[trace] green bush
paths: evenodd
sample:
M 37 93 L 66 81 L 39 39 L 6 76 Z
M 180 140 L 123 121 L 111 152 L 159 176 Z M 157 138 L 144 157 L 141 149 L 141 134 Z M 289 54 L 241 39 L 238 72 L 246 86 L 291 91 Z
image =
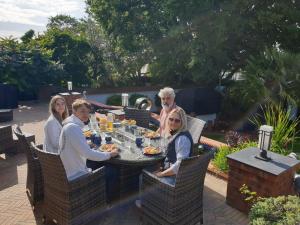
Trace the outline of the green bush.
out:
M 299 117 L 291 122 L 290 118 L 291 114 L 290 110 L 286 110 L 281 103 L 273 103 L 271 102 L 262 108 L 263 116 L 257 115 L 250 119 L 250 121 L 259 127 L 264 124 L 272 126 L 274 130 L 273 137 L 272 135 L 271 151 L 281 154 L 288 155 L 292 150 L 287 147 L 294 141 L 293 139 L 298 136 L 299 132 L 297 129 L 300 123 Z
M 274 198 L 272 197 L 268 198 L 264 198 L 255 203 L 251 208 L 249 216 L 250 218 L 250 224 L 255 225 L 293 225 L 300 224 L 300 198 L 296 196 L 281 196 Z
M 121 106 L 122 102 L 121 95 L 111 95 L 113 96 L 109 96 L 106 102 L 107 105 Z
M 130 106 L 134 106 L 137 99 L 143 97 L 148 97 L 146 96 L 141 94 L 135 93 L 131 95 L 130 94 L 129 101 Z
M 227 159 L 227 155 L 239 151 L 248 147 L 258 146 L 256 142 L 245 142 L 240 144 L 236 147 L 223 146 L 219 148 L 213 160 L 213 164 L 219 169 L 224 172 L 227 172 L 229 168 L 228 166 Z

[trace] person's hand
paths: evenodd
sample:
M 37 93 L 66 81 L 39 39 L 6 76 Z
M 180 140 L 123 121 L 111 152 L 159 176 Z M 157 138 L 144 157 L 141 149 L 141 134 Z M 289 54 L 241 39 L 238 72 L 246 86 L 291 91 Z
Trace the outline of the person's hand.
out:
M 110 153 L 111 157 L 115 157 L 119 155 L 119 153 L 117 149 L 113 149 Z
M 160 172 L 156 172 L 155 175 L 158 177 L 163 177 L 163 175 L 164 177 L 163 172 L 159 171 Z

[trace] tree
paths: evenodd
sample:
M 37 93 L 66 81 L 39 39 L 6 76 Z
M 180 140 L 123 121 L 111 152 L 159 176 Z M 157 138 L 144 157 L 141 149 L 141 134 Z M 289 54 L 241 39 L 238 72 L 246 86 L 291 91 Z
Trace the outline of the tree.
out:
M 250 57 L 247 65 L 244 70 L 245 77 L 245 81 L 248 85 L 244 87 L 246 93 L 251 87 L 253 83 L 257 84 L 255 90 L 261 94 L 259 94 L 260 98 L 267 99 L 278 102 L 287 99 L 291 103 L 295 105 L 300 105 L 300 53 L 296 54 L 283 51 L 279 49 L 274 48 L 272 49 L 267 49 L 258 57 Z
M 61 72 L 61 67 L 57 62 L 52 61 L 47 51 L 43 51 L 40 47 L 32 45 L 25 43 L 19 43 L 16 39 L 8 38 L 2 38 L 0 41 L 0 82 L 17 85 L 19 90 L 24 94 L 24 96 L 20 95 L 21 99 L 27 96 L 32 99 L 37 93 L 38 87 L 44 84 L 52 84 L 56 82 Z
M 20 39 L 21 39 L 23 43 L 29 43 L 33 38 L 35 33 L 34 30 L 31 29 L 25 33 Z
M 249 1 L 244 0 L 230 1 L 215 0 L 207 1 L 198 1 L 194 0 L 182 1 L 167 0 L 163 1 L 149 1 L 145 0 L 129 1 L 88 0 L 89 10 L 108 36 L 112 40 L 115 51 L 119 54 L 127 68 L 134 68 L 125 70 L 126 74 L 134 75 L 144 63 L 150 63 L 151 76 L 155 76 L 157 81 L 172 82 L 177 84 L 189 82 L 214 86 L 222 80 L 226 83 L 230 80 L 233 74 L 243 69 L 247 64 L 250 56 L 254 57 L 259 56 L 264 49 L 278 46 L 285 51 L 299 52 L 299 23 L 300 7 L 298 1 L 280 1 L 276 0 L 264 1 L 255 0 Z

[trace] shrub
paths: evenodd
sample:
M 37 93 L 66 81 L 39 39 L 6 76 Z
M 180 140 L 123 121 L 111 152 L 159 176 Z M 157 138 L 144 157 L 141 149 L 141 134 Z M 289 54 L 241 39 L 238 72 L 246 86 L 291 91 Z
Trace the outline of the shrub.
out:
M 229 168 L 228 166 L 227 159 L 227 155 L 244 149 L 248 147 L 258 146 L 256 142 L 244 142 L 239 144 L 238 145 L 237 147 L 223 146 L 219 148 L 213 160 L 213 164 L 219 169 L 224 172 L 227 172 Z
M 249 135 L 243 135 L 236 131 L 228 131 L 225 135 L 225 139 L 227 144 L 231 147 L 238 147 L 236 146 L 243 144 L 241 143 L 249 142 L 250 138 Z
M 106 102 L 107 105 L 121 106 L 122 102 L 121 97 L 121 95 L 111 95 L 113 96 L 109 96 Z
M 299 131 L 298 132 L 297 127 L 300 122 L 299 117 L 295 120 L 291 121 L 291 111 L 284 108 L 282 104 L 269 103 L 264 108 L 262 106 L 263 116 L 256 115 L 249 120 L 259 127 L 264 124 L 272 126 L 274 130 L 273 137 L 272 135 L 271 151 L 281 154 L 288 155 L 291 151 L 291 149 L 288 149 L 288 145 L 292 142 L 294 137 L 298 135 Z
M 132 94 L 129 98 L 129 102 L 130 106 L 134 106 L 137 99 L 143 97 L 148 97 L 146 96 L 141 94 L 136 93 Z
M 250 218 L 250 224 L 255 225 L 295 225 L 300 223 L 300 198 L 296 196 L 281 196 L 274 198 L 275 197 L 265 198 L 261 199 L 254 204 L 251 208 L 249 216 Z
M 213 160 L 213 164 L 219 169 L 224 172 L 227 172 L 229 168 L 228 169 L 227 159 L 227 155 L 228 155 L 234 152 L 235 148 L 232 148 L 228 146 L 224 146 L 220 147 L 215 155 L 214 159 Z

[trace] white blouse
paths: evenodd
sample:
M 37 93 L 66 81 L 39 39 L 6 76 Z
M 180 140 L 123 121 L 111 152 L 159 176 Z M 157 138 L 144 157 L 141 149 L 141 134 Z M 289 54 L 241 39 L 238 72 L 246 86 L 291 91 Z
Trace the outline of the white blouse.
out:
M 56 118 L 52 115 L 50 115 L 44 126 L 44 132 L 45 136 L 44 141 L 44 146 L 43 146 L 45 151 L 53 153 L 58 153 L 59 145 L 59 141 L 60 135 L 62 128 L 62 126 Z
M 170 165 L 170 167 L 174 173 L 175 174 L 177 174 L 182 160 L 189 157 L 191 145 L 191 142 L 187 136 L 181 135 L 175 141 L 175 148 L 177 160 L 175 163 Z

